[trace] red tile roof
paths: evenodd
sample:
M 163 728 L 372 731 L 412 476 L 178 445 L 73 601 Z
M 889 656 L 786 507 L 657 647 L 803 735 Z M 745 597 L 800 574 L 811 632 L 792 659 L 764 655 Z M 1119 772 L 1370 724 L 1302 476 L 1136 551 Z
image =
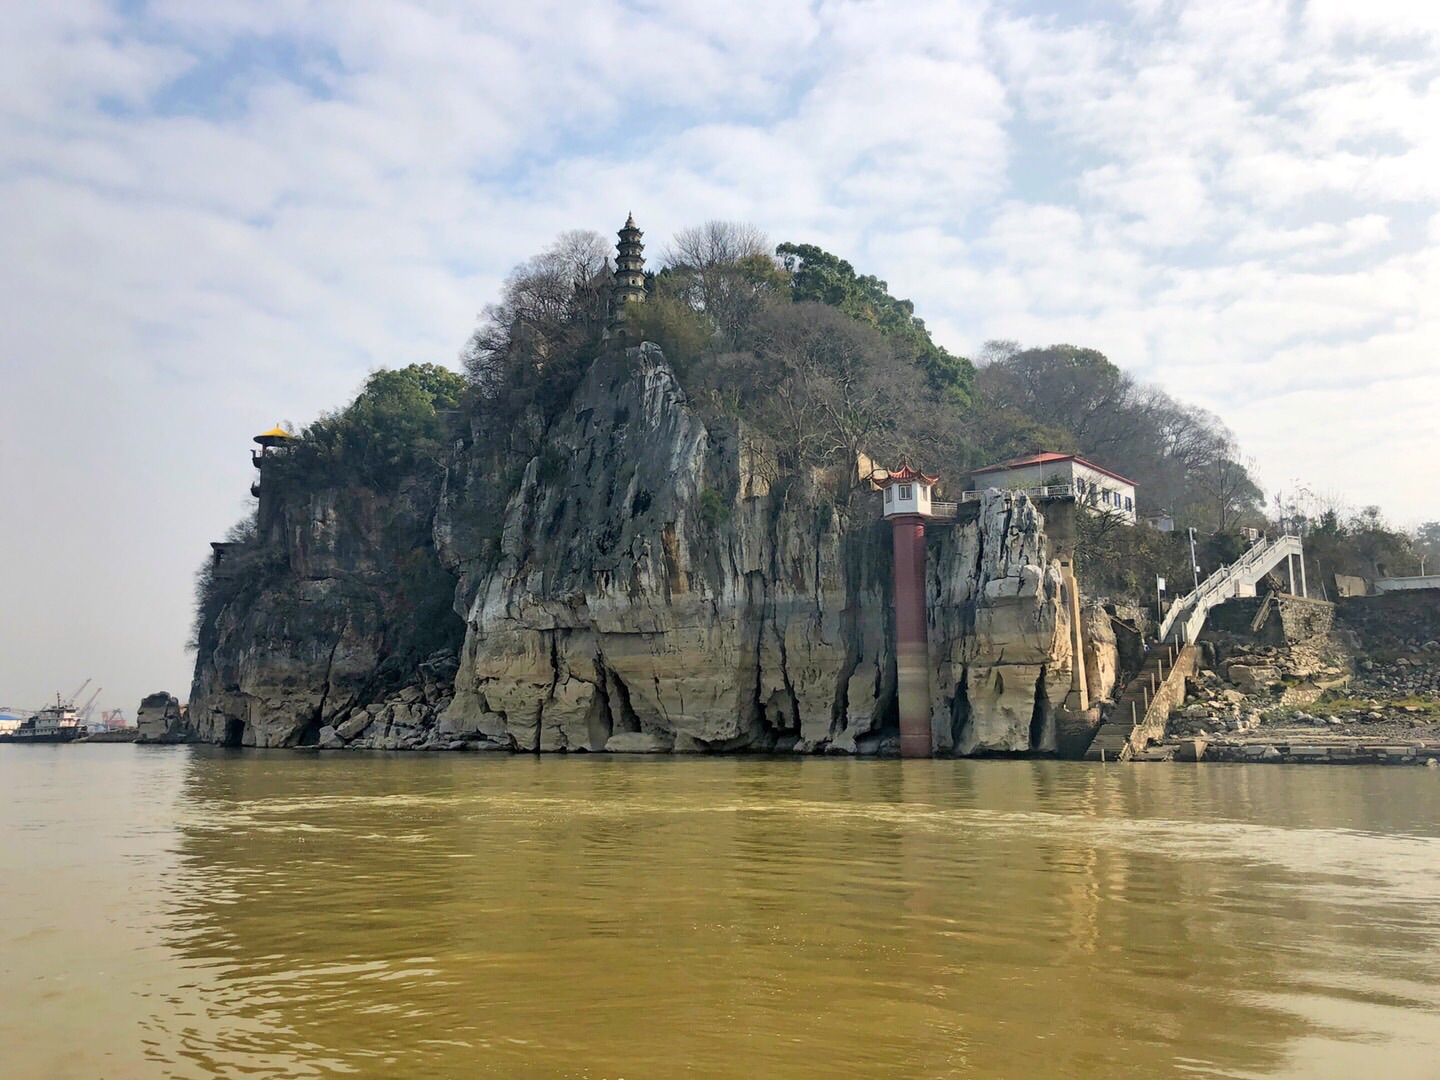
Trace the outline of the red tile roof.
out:
M 909 482 L 919 479 L 930 485 L 936 484 L 939 478 L 938 474 L 933 476 L 918 471 L 912 468 L 907 459 L 898 470 L 887 470 L 881 469 L 873 471 L 870 478 L 875 487 L 883 488 L 893 483 Z
M 976 470 L 972 474 L 972 476 L 1005 471 L 1023 467 L 1071 461 L 1103 474 L 1131 486 L 1135 486 L 1134 481 L 1094 463 L 1078 455 L 1044 452 Z

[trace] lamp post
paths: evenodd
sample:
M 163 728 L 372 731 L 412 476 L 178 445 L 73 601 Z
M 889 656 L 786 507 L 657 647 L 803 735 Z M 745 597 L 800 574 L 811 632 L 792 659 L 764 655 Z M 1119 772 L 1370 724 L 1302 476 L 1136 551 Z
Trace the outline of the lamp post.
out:
M 1196 554 L 1195 533 L 1195 529 L 1191 526 L 1188 530 L 1189 541 L 1192 560 L 1192 568 L 1194 576 L 1195 588 L 1198 592 L 1200 585 L 1198 558 Z

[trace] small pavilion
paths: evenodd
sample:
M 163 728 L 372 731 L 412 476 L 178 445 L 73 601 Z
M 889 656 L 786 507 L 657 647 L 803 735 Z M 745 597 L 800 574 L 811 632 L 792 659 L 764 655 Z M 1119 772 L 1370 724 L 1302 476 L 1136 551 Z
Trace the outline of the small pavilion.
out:
M 876 470 L 871 476 L 872 484 L 883 491 L 883 514 L 886 519 L 904 515 L 916 515 L 922 517 L 932 517 L 932 492 L 940 477 L 925 474 L 916 470 L 906 460 L 898 470 Z

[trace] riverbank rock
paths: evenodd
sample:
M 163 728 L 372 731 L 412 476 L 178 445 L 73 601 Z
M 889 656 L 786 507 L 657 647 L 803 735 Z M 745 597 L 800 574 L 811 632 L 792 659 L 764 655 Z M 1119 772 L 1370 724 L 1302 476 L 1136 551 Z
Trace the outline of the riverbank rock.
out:
M 611 753 L 669 753 L 673 747 L 670 742 L 653 733 L 630 732 L 613 735 L 605 742 L 604 751 Z
M 133 740 L 138 743 L 160 744 L 184 742 L 190 740 L 191 734 L 185 722 L 185 709 L 174 695 L 167 692 L 159 692 L 143 697 L 137 710 L 137 730 Z
M 1227 670 L 1227 679 L 1243 693 L 1252 694 L 1267 690 L 1280 678 L 1277 669 L 1273 667 L 1242 664 L 1231 664 Z

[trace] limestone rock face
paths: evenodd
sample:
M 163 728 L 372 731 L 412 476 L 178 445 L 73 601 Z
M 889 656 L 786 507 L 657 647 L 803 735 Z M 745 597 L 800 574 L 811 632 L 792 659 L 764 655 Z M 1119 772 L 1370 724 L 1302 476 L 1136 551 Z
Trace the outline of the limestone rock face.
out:
M 476 732 L 523 750 L 885 752 L 893 750 L 896 704 L 891 607 L 890 525 L 878 520 L 878 504 L 862 495 L 842 514 L 804 477 L 770 485 L 753 475 L 745 430 L 709 431 L 693 411 L 658 350 L 649 345 L 597 362 L 543 455 L 530 462 L 506 510 L 495 567 L 475 580 L 453 703 L 439 722 L 447 732 Z M 1070 690 L 1073 660 L 1069 621 L 1039 512 L 1025 496 L 993 493 L 966 524 L 932 524 L 928 567 L 935 748 L 948 753 L 1055 749 L 1054 713 Z M 1098 681 L 1114 683 L 1114 639 L 1096 632 Z
M 1120 648 L 1111 616 L 1099 605 L 1090 605 L 1083 608 L 1081 617 L 1087 687 L 1090 701 L 1109 700 L 1115 692 L 1121 666 Z
M 184 712 L 177 698 L 167 692 L 160 692 L 144 697 L 137 710 L 137 734 L 135 739 L 136 743 L 174 743 L 188 741 L 190 733 L 184 721 Z
M 957 754 L 1055 749 L 1055 716 L 1071 687 L 1074 657 L 1068 608 L 1063 600 L 1061 569 L 1049 557 L 1043 519 L 1033 503 L 1022 493 L 992 491 L 983 495 L 977 520 L 940 533 L 929 562 L 930 653 L 932 668 L 932 741 L 936 753 Z
M 443 649 L 426 661 L 411 654 L 417 649 L 443 643 L 447 633 L 458 646 L 460 623 L 449 610 L 455 581 L 440 565 L 429 539 L 439 482 L 438 474 L 430 485 L 411 483 L 388 495 L 332 486 L 277 494 L 278 513 L 252 551 L 241 555 L 243 576 L 217 581 L 220 603 L 201 630 L 188 725 L 199 740 L 229 745 L 284 747 L 317 742 L 321 728 L 351 729 L 353 712 L 415 681 L 431 706 L 448 706 L 454 659 L 446 669 Z M 426 624 L 415 623 L 416 609 L 427 613 Z
M 597 361 L 542 455 L 530 461 L 505 513 L 496 566 L 477 579 L 453 701 L 440 723 L 450 730 L 480 732 L 524 750 L 709 750 L 822 748 L 843 733 L 849 741 L 878 727 L 894 696 L 886 627 L 888 575 L 884 528 L 864 514 L 845 520 L 805 477 L 776 492 L 751 475 L 744 430 L 709 431 L 693 411 L 658 349 L 646 345 Z
M 388 496 L 327 487 L 271 495 L 277 512 L 252 558 L 270 560 L 232 587 L 202 629 L 189 727 L 206 741 L 247 746 L 321 745 L 331 749 L 454 749 L 634 753 L 770 752 L 890 754 L 898 742 L 891 588 L 891 528 L 868 492 L 835 506 L 833 476 L 774 476 L 760 442 L 740 424 L 703 422 L 655 345 L 600 355 L 533 459 L 496 461 L 477 448 L 494 442 L 457 436 L 442 486 L 416 483 Z M 1100 614 L 1082 614 L 1085 659 L 1073 656 L 1070 608 L 1039 510 L 1025 496 L 996 493 L 963 508 L 962 519 L 930 525 L 928 566 L 933 746 L 945 754 L 1054 750 L 1056 716 L 1079 662 L 1101 688 L 1114 679 L 1114 638 Z M 414 576 L 442 585 L 443 611 L 423 608 L 412 595 Z M 422 651 L 416 642 L 444 643 L 443 625 L 454 625 L 453 646 Z

